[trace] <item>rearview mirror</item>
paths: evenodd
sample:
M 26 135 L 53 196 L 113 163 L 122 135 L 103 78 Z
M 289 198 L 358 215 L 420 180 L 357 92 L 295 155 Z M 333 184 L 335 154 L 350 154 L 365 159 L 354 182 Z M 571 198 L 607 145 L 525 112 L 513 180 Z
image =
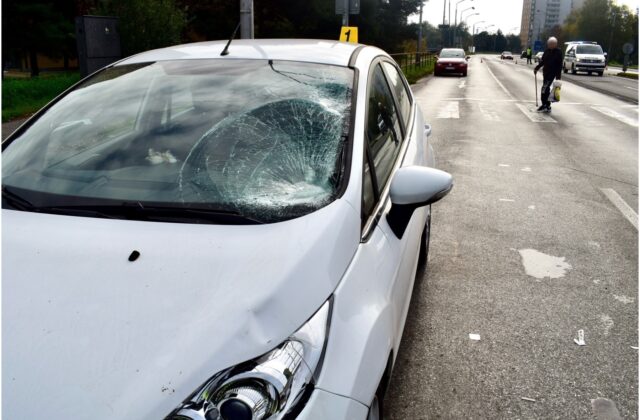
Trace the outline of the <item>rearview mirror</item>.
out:
M 387 216 L 387 220 L 393 232 L 398 238 L 402 237 L 415 210 L 434 203 L 445 197 L 451 190 L 453 186 L 453 178 L 449 173 L 429 167 L 411 166 L 398 169 L 393 179 L 390 188 L 390 193 L 392 208 Z

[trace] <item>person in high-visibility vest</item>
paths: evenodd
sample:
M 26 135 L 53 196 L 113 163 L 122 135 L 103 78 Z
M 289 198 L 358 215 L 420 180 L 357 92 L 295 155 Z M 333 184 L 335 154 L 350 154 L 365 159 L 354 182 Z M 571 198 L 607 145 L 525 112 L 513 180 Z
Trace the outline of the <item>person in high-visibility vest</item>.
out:
M 532 51 L 531 47 L 528 47 L 526 51 L 527 59 L 527 64 L 532 64 Z

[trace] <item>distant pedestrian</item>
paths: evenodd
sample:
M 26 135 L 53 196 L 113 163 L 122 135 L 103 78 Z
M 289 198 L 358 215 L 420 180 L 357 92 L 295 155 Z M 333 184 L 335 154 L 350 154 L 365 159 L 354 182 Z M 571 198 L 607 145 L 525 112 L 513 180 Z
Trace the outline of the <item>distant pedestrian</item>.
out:
M 555 37 L 551 37 L 547 42 L 547 48 L 544 52 L 539 64 L 535 67 L 534 72 L 536 75 L 540 68 L 543 68 L 543 83 L 541 91 L 541 95 L 542 105 L 536 110 L 539 112 L 551 112 L 551 104 L 549 100 L 551 89 L 554 79 L 561 80 L 563 61 L 562 51 L 558 47 L 558 42 Z
M 531 47 L 528 47 L 526 51 L 527 60 L 527 64 L 532 64 L 532 51 Z

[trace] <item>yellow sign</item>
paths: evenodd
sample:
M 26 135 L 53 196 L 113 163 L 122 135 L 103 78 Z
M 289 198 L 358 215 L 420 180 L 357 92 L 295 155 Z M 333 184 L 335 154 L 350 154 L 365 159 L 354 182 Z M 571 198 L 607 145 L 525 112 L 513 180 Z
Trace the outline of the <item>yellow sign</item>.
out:
M 341 30 L 339 41 L 344 42 L 358 43 L 358 28 L 356 27 L 351 27 L 343 26 Z

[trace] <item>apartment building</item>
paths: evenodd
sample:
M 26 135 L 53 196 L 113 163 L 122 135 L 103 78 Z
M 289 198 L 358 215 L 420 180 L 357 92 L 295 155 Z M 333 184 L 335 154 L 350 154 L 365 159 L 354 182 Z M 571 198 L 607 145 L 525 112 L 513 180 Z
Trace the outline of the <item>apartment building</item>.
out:
M 523 7 L 520 38 L 523 46 L 533 46 L 535 41 L 540 39 L 540 34 L 556 25 L 562 25 L 572 10 L 583 6 L 585 0 L 524 0 Z

